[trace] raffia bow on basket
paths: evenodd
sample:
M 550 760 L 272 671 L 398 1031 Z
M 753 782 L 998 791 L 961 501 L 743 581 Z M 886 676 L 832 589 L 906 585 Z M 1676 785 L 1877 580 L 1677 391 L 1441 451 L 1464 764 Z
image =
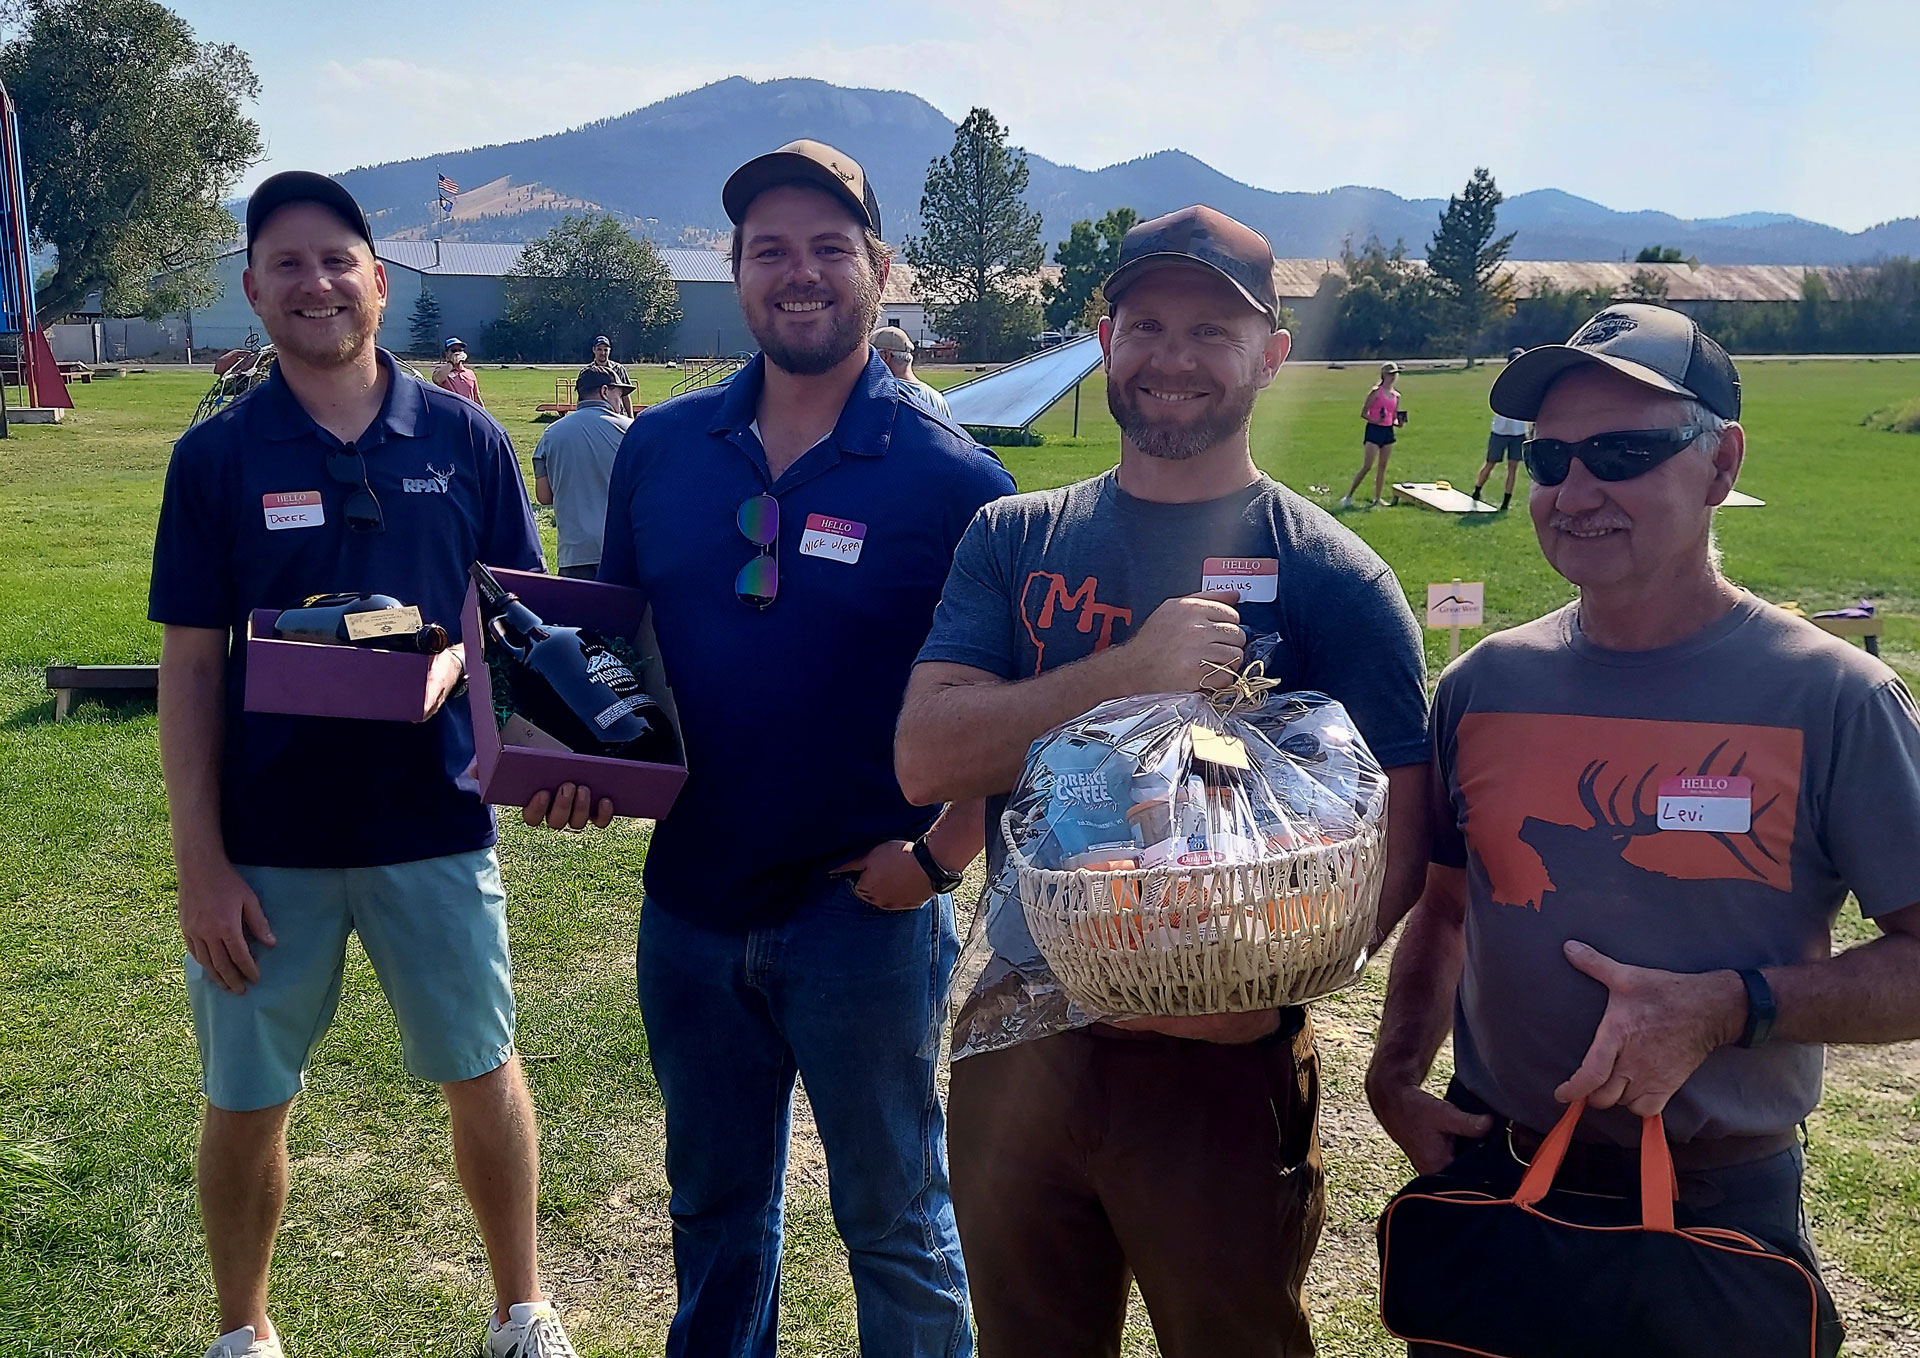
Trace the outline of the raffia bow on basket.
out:
M 1027 929 L 1066 993 L 1087 1012 L 1112 1015 L 1190 1016 L 1248 1011 L 1301 1003 L 1347 986 L 1360 974 L 1374 929 L 1384 869 L 1384 777 L 1339 704 L 1321 694 L 1283 694 L 1256 661 L 1211 694 L 1154 695 L 1105 703 L 1038 741 L 1001 826 Z

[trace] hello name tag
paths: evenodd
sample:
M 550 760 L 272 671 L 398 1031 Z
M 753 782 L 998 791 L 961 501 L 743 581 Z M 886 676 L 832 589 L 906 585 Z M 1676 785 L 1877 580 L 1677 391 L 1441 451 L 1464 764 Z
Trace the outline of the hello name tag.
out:
M 1700 832 L 1747 833 L 1751 828 L 1752 779 L 1742 776 L 1697 775 L 1668 778 L 1659 785 L 1657 821 L 1659 829 Z
M 317 491 L 269 493 L 263 496 L 263 511 L 265 527 L 269 531 L 323 526 L 325 520 L 321 494 Z
M 1234 593 L 1242 603 L 1273 603 L 1277 597 L 1278 561 L 1274 558 L 1221 558 L 1204 559 L 1201 593 Z
M 867 529 L 865 524 L 817 514 L 808 514 L 800 544 L 800 553 L 851 564 L 859 560 Z

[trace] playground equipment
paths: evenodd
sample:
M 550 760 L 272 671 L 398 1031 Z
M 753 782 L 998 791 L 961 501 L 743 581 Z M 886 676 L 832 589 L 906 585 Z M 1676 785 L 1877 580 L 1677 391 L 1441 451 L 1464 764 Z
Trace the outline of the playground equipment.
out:
M 1090 335 L 1046 348 L 944 392 L 955 422 L 969 427 L 1022 432 L 1070 391 L 1075 395 L 1074 434 L 1078 435 L 1078 393 L 1080 383 L 1099 365 L 1103 356 L 1096 336 Z
M 27 408 L 48 412 L 34 422 L 57 422 L 59 411 L 73 408 L 65 380 L 38 322 L 29 251 L 29 236 L 17 114 L 11 96 L 0 83 L 0 333 L 17 339 L 16 359 L 6 377 L 25 388 Z M 0 437 L 6 434 L 7 412 L 4 388 L 0 386 Z

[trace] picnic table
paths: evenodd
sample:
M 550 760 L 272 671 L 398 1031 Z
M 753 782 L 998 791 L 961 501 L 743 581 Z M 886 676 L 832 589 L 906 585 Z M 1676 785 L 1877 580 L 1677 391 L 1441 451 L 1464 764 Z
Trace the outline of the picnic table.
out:
M 1884 632 L 1884 619 L 1877 616 L 1858 617 L 1808 618 L 1813 624 L 1832 635 L 1846 639 L 1859 638 L 1868 654 L 1879 656 L 1879 641 Z

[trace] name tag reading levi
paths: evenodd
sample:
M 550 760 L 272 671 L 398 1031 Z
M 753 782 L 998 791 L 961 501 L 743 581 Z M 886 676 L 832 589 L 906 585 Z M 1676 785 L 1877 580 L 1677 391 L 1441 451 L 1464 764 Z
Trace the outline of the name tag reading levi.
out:
M 1232 558 L 1221 557 L 1204 559 L 1201 593 L 1233 593 L 1244 603 L 1273 603 L 1277 597 L 1278 562 L 1276 558 Z
M 1659 829 L 1700 832 L 1747 833 L 1751 828 L 1752 780 L 1743 776 L 1699 775 L 1668 778 L 1659 785 L 1657 821 Z
M 858 562 L 863 545 L 867 525 L 857 522 L 816 514 L 808 514 L 799 549 L 802 555 L 815 556 L 850 564 Z
M 270 493 L 263 495 L 263 511 L 265 527 L 269 531 L 322 526 L 325 522 L 322 498 L 318 491 Z

